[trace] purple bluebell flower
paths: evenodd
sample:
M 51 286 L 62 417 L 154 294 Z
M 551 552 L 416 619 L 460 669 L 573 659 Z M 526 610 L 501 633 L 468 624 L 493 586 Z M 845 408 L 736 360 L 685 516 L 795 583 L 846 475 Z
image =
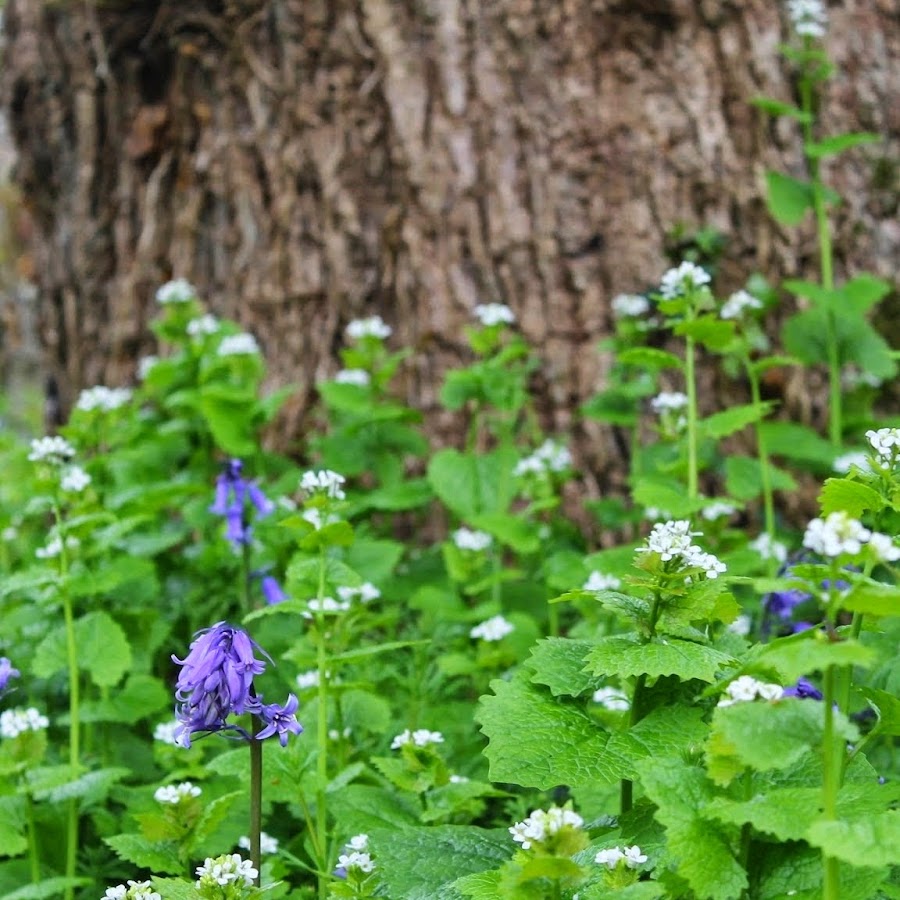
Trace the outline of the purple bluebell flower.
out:
M 226 538 L 236 546 L 249 544 L 251 539 L 251 530 L 246 507 L 248 499 L 260 518 L 270 514 L 276 508 L 255 483 L 246 481 L 243 477 L 243 462 L 238 459 L 230 459 L 224 466 L 216 482 L 215 499 L 208 511 L 226 518 Z
M 13 668 L 10 660 L 5 656 L 0 658 L 0 697 L 8 690 L 8 683 L 10 679 L 20 677 L 20 673 L 17 669 Z
M 266 726 L 256 735 L 257 739 L 262 740 L 277 733 L 282 746 L 286 746 L 290 733 L 297 734 L 302 733 L 303 728 L 296 718 L 296 711 L 298 707 L 298 699 L 292 692 L 284 705 L 259 703 L 259 707 L 256 713 Z
M 224 622 L 220 622 L 210 628 L 199 632 L 190 646 L 190 652 L 183 661 L 172 655 L 173 661 L 182 666 L 176 685 L 176 715 L 180 723 L 174 736 L 189 748 L 191 735 L 195 732 L 209 733 L 225 730 L 244 731 L 226 723 L 227 716 L 232 713 L 241 714 L 257 704 L 252 694 L 253 678 L 265 670 L 265 662 L 254 657 L 254 649 L 262 651 L 245 632 Z
M 800 677 L 794 686 L 785 689 L 782 696 L 788 697 L 789 696 L 804 699 L 823 700 L 823 694 L 810 682 L 805 678 Z
M 276 605 L 288 599 L 287 595 L 285 594 L 276 578 L 270 575 L 264 575 L 261 580 L 261 589 L 267 605 Z

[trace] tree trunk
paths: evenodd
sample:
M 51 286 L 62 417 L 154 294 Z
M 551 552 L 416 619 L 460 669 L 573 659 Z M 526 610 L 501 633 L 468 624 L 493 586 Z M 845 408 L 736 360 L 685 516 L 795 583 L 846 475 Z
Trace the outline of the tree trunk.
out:
M 275 383 L 295 382 L 303 389 L 279 424 L 282 441 L 298 432 L 316 380 L 335 371 L 343 326 L 353 318 L 378 312 L 395 327 L 395 340 L 416 349 L 404 376 L 407 399 L 426 410 L 433 430 L 447 438 L 457 424 L 438 410 L 437 393 L 444 369 L 465 357 L 461 330 L 476 302 L 509 304 L 542 357 L 541 400 L 548 429 L 568 428 L 578 404 L 599 388 L 606 363 L 595 344 L 611 328 L 610 297 L 654 285 L 666 266 L 667 236 L 676 226 L 717 228 L 729 239 L 716 284 L 721 294 L 739 287 L 749 273 L 814 275 L 816 248 L 812 227 L 785 230 L 772 223 L 762 198 L 766 167 L 803 175 L 798 136 L 789 121 L 770 122 L 747 103 L 759 93 L 791 100 L 791 76 L 776 48 L 790 37 L 780 3 L 760 0 L 174 0 L 104 4 L 7 0 L 4 95 L 20 155 L 16 177 L 34 222 L 33 260 L 46 361 L 71 396 L 81 385 L 130 382 L 138 356 L 154 349 L 147 327 L 156 286 L 173 275 L 190 278 L 215 312 L 236 318 L 260 339 Z M 900 16 L 896 0 L 849 0 L 831 10 L 828 47 L 838 66 L 822 113 L 826 131 L 875 130 L 889 139 L 828 167 L 833 186 L 844 196 L 836 240 L 838 275 L 866 269 L 893 278 L 900 249 L 894 169 L 900 121 Z M 615 460 L 615 448 L 604 431 L 580 433 L 582 459 Z M 815 422 L 822 412 L 798 382 L 786 391 L 797 416 Z

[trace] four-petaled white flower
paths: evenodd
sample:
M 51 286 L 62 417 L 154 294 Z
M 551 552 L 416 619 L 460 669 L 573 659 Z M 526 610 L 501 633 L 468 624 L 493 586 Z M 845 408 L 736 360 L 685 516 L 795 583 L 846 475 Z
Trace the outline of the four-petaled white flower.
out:
M 370 317 L 351 321 L 346 328 L 346 335 L 353 340 L 359 340 L 368 337 L 376 338 L 380 340 L 384 340 L 392 334 L 392 328 L 385 323 L 380 316 L 376 315 Z
M 759 535 L 753 541 L 749 542 L 748 547 L 756 551 L 762 559 L 766 560 L 773 559 L 779 562 L 785 562 L 787 558 L 787 547 L 782 543 L 772 538 L 766 531 Z
M 660 393 L 652 399 L 650 404 L 653 411 L 659 414 L 666 412 L 673 412 L 678 411 L 686 407 L 688 403 L 688 396 L 682 392 L 664 392 Z
M 160 362 L 159 356 L 150 354 L 139 359 L 137 369 L 138 379 L 144 381 L 147 377 L 152 369 Z
M 619 318 L 634 318 L 642 316 L 649 312 L 651 308 L 650 302 L 643 295 L 622 293 L 614 297 L 611 303 L 611 306 L 614 317 Z
M 763 306 L 763 302 L 743 289 L 731 294 L 720 310 L 720 317 L 723 319 L 737 319 L 742 317 L 747 310 L 756 309 L 761 309 Z
M 98 410 L 105 412 L 110 412 L 123 406 L 131 399 L 132 391 L 126 388 L 109 388 L 105 386 L 99 385 L 82 391 L 76 403 L 76 409 L 87 412 Z
M 555 807 L 545 810 L 535 810 L 524 820 L 515 824 L 508 829 L 514 841 L 521 844 L 523 849 L 530 849 L 533 843 L 539 843 L 556 834 L 565 827 L 580 828 L 584 823 L 582 817 L 570 809 Z
M 338 859 L 337 864 L 338 868 L 348 871 L 352 869 L 356 869 L 364 873 L 371 873 L 374 869 L 374 863 L 369 853 L 356 851 L 352 851 L 345 854 L 341 854 Z
M 197 882 L 197 888 L 217 885 L 222 886 L 236 883 L 241 886 L 253 886 L 254 882 L 258 875 L 258 870 L 254 868 L 250 860 L 243 860 L 239 854 L 234 853 L 206 859 L 203 865 L 196 868 Z
M 582 587 L 583 590 L 588 591 L 616 590 L 621 587 L 621 580 L 614 575 L 602 573 L 597 570 L 592 571 Z
M 515 626 L 501 615 L 497 615 L 489 619 L 472 628 L 469 635 L 473 638 L 480 639 L 487 642 L 496 642 L 501 640 L 507 635 L 515 630 Z
M 352 601 L 357 598 L 362 604 L 366 604 L 381 597 L 381 591 L 374 585 L 369 582 L 365 582 L 358 586 L 341 586 L 337 588 L 337 592 L 340 598 L 345 601 Z
M 452 536 L 454 543 L 459 549 L 475 552 L 479 552 L 487 549 L 492 544 L 493 540 L 492 536 L 486 532 L 469 529 L 465 527 L 461 527 L 454 532 Z
M 816 39 L 825 37 L 827 22 L 827 12 L 823 0 L 787 0 L 788 13 L 794 28 L 798 35 Z
M 865 452 L 859 451 L 851 451 L 835 458 L 832 465 L 833 470 L 841 474 L 849 473 L 854 467 L 865 473 L 871 473 L 872 470 L 868 456 Z
M 861 552 L 863 544 L 868 541 L 872 533 L 857 520 L 850 517 L 846 512 L 839 511 L 829 514 L 825 519 L 817 518 L 810 521 L 803 538 L 803 546 L 824 556 L 837 557 L 843 554 L 855 555 Z
M 894 464 L 900 451 L 900 428 L 883 428 L 879 429 L 866 431 L 866 436 L 871 447 L 884 463 Z
M 163 305 L 181 303 L 185 303 L 196 297 L 196 290 L 185 278 L 179 278 L 168 282 L 160 287 L 156 293 L 156 301 Z
M 261 854 L 274 854 L 278 852 L 279 846 L 279 841 L 262 830 L 260 833 L 260 850 Z M 238 841 L 238 845 L 241 849 L 250 850 L 251 846 L 250 838 L 247 836 L 241 836 Z
M 341 486 L 345 483 L 346 479 L 339 474 L 331 470 L 308 470 L 302 474 L 299 487 L 302 491 L 308 494 L 322 493 L 331 499 L 344 500 L 346 495 Z
M 475 305 L 473 313 L 485 327 L 489 327 L 501 324 L 513 324 L 515 321 L 515 316 L 512 310 L 506 305 L 497 303 Z
M 174 746 L 179 747 L 183 747 L 183 737 L 176 734 L 181 724 L 177 719 L 159 723 L 155 726 L 153 736 L 155 740 Z
M 91 476 L 81 468 L 77 466 L 71 466 L 64 473 L 60 481 L 60 486 L 62 490 L 70 493 L 78 493 L 82 491 L 91 483 Z
M 0 713 L 0 735 L 4 738 L 14 738 L 28 731 L 41 731 L 49 728 L 49 719 L 35 708 L 31 707 L 26 709 L 9 709 Z
M 727 707 L 737 703 L 750 702 L 758 698 L 769 701 L 780 699 L 784 693 L 784 688 L 779 685 L 760 681 L 749 676 L 744 675 L 737 678 L 726 687 L 724 696 L 718 701 L 718 707 Z
M 333 380 L 337 383 L 354 385 L 361 387 L 365 387 L 369 385 L 371 381 L 371 376 L 365 369 L 343 369 L 338 372 Z
M 122 884 L 112 887 L 107 888 L 103 898 L 100 900 L 161 900 L 161 895 L 152 889 L 150 881 L 137 882 L 132 880 L 128 880 L 127 885 Z
M 169 785 L 163 786 L 157 789 L 154 794 L 154 799 L 161 804 L 168 804 L 177 805 L 184 799 L 197 797 L 201 795 L 202 791 L 199 787 L 194 785 L 190 782 L 183 782 L 176 785 Z
M 560 473 L 571 467 L 572 463 L 571 452 L 565 446 L 548 439 L 530 455 L 520 460 L 514 469 L 513 473 L 517 478 L 528 474 L 543 475 L 549 472 Z
M 205 314 L 188 322 L 186 328 L 187 335 L 194 337 L 207 336 L 215 334 L 221 326 L 220 320 L 212 314 Z
M 218 356 L 252 355 L 260 354 L 260 348 L 256 339 L 252 334 L 244 332 L 225 336 L 218 345 L 217 352 Z
M 704 506 L 701 512 L 702 517 L 709 521 L 714 521 L 719 518 L 728 517 L 732 516 L 736 511 L 736 507 L 729 503 L 721 501 L 715 501 Z
M 678 267 L 669 269 L 662 277 L 659 291 L 663 298 L 672 299 L 695 290 L 710 283 L 710 275 L 705 269 L 689 261 L 684 261 Z
M 630 709 L 630 702 L 627 696 L 620 690 L 616 688 L 607 686 L 599 688 L 594 692 L 593 697 L 594 702 L 601 705 L 608 710 L 618 712 Z
M 34 462 L 44 462 L 56 465 L 62 465 L 75 455 L 75 450 L 70 443 L 60 436 L 49 436 L 38 439 L 31 440 L 31 451 L 28 456 L 28 460 Z
M 411 743 L 415 746 L 420 747 L 425 747 L 433 744 L 444 743 L 444 736 L 439 732 L 426 729 L 419 729 L 412 731 L 406 728 L 403 732 L 393 738 L 391 745 L 391 749 L 398 749 L 407 744 Z

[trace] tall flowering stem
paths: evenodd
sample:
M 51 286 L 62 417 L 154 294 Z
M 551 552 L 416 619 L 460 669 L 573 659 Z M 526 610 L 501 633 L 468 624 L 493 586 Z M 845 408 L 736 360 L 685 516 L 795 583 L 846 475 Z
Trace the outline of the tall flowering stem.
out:
M 331 868 L 328 856 L 327 814 L 326 799 L 328 779 L 327 759 L 328 747 L 328 721 L 327 717 L 328 685 L 327 659 L 325 641 L 325 613 L 324 606 L 326 575 L 326 548 L 320 546 L 316 612 L 318 688 L 317 749 L 316 831 L 320 857 L 319 862 L 318 895 L 321 900 L 325 900 L 327 893 L 327 881 L 325 875 Z
M 697 422 L 697 399 L 695 375 L 695 341 L 689 334 L 686 338 L 685 363 L 685 371 L 686 391 L 688 399 L 687 410 L 687 429 L 688 499 L 692 501 L 696 500 L 699 494 L 698 481 Z
M 765 532 L 768 536 L 770 545 L 775 542 L 775 535 L 774 499 L 768 450 L 761 422 L 757 421 L 755 425 L 755 433 L 758 459 L 760 467 L 760 475 L 763 499 L 763 508 Z M 749 357 L 745 355 L 744 363 L 751 389 L 751 399 L 755 407 L 759 407 L 762 403 L 759 374 Z M 769 571 L 772 575 L 777 568 L 778 562 L 774 555 L 769 555 L 768 560 Z

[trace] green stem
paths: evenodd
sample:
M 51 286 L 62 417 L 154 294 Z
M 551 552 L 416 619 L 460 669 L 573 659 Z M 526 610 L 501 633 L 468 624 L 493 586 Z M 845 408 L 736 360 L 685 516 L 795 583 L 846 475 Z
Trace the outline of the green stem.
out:
M 691 336 L 686 336 L 685 377 L 688 401 L 687 412 L 688 495 L 689 501 L 695 501 L 698 497 L 698 464 L 697 441 L 697 399 L 695 377 L 695 342 Z
M 32 797 L 30 793 L 26 791 L 25 794 L 26 816 L 26 828 L 28 837 L 29 849 L 29 859 L 31 879 L 32 883 L 36 884 L 41 880 L 40 875 L 40 857 L 35 824 L 34 806 Z
M 252 604 L 251 585 L 251 547 L 249 543 L 242 544 L 241 563 L 241 586 L 242 608 L 245 614 L 249 614 L 253 608 Z
M 326 578 L 326 556 L 324 547 L 319 550 L 319 572 L 316 617 L 318 688 L 317 743 L 316 816 L 317 842 L 320 854 L 317 864 L 320 874 L 318 880 L 318 900 L 325 900 L 327 892 L 327 879 L 324 874 L 330 871 L 328 856 L 326 795 L 328 780 L 327 760 L 328 748 L 328 726 L 327 715 L 328 693 L 327 660 L 325 641 L 325 618 L 323 606 Z
M 739 860 L 740 865 L 747 871 L 749 862 L 752 828 L 751 823 L 745 823 L 741 830 Z M 753 781 L 751 772 L 747 769 L 742 776 L 742 784 L 744 796 L 744 801 L 749 802 L 753 797 Z
M 256 886 L 260 887 L 261 869 L 261 838 L 262 806 L 262 742 L 256 739 L 260 724 L 258 716 L 251 716 L 250 741 L 250 852 L 253 865 L 257 871 Z
M 823 820 L 828 821 L 837 820 L 837 797 L 840 784 L 841 760 L 838 754 L 843 749 L 836 742 L 834 706 L 836 691 L 836 666 L 830 666 L 825 670 L 823 685 L 824 724 L 823 743 Z M 838 860 L 830 856 L 823 850 L 822 854 L 824 875 L 823 892 L 823 900 L 840 900 L 840 877 Z
M 775 541 L 775 528 L 774 501 L 769 457 L 765 438 L 761 422 L 757 421 L 755 431 L 763 497 L 764 524 L 770 543 Z M 761 402 L 761 394 L 758 374 L 750 361 L 749 357 L 745 357 L 744 361 L 751 389 L 751 398 L 754 406 L 759 406 Z M 773 556 L 769 556 L 768 565 L 771 575 L 777 570 L 778 562 Z

